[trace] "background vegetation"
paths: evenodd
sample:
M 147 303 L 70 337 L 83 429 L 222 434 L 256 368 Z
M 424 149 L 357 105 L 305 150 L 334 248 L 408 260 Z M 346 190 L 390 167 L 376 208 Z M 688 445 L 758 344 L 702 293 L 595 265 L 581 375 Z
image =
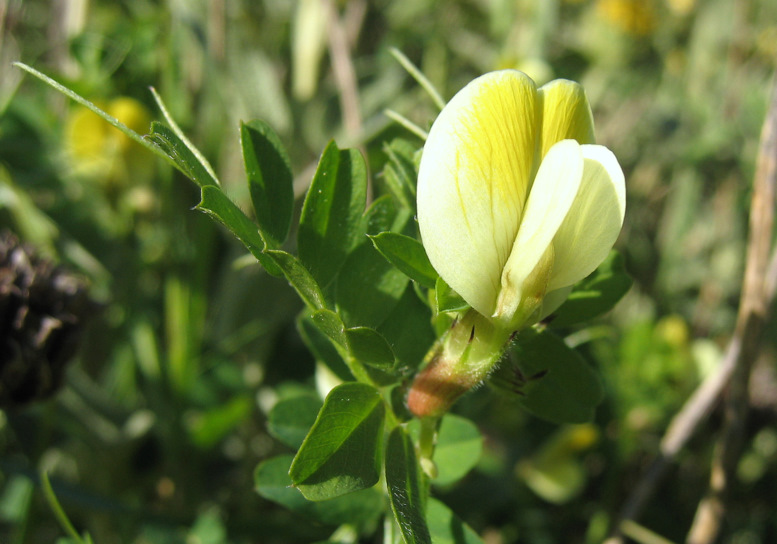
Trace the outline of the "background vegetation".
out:
M 305 191 L 317 159 L 329 139 L 361 149 L 368 156 L 376 194 L 387 158 L 384 144 L 396 136 L 415 137 L 384 114 L 388 107 L 427 129 L 437 112 L 435 105 L 388 52 L 394 46 L 416 63 L 447 99 L 474 76 L 501 67 L 521 68 L 541 83 L 560 76 L 583 82 L 593 106 L 598 142 L 613 150 L 626 171 L 628 201 L 626 224 L 618 245 L 636 284 L 611 314 L 569 338 L 601 373 L 607 394 L 591 424 L 564 428 L 537 420 L 484 387 L 464 399 L 455 410 L 475 421 L 486 439 L 480 463 L 463 481 L 435 493 L 488 542 L 600 543 L 657 452 L 667 425 L 699 384 L 716 370 L 734 330 L 744 267 L 752 180 L 777 52 L 777 4 L 770 0 L 499 0 L 201 1 L 0 0 L 0 222 L 42 253 L 87 277 L 98 305 L 61 393 L 48 401 L 0 413 L 0 541 L 12 543 L 52 542 L 63 533 L 38 488 L 36 473 L 46 469 L 69 518 L 101 544 L 124 542 L 307 542 L 328 539 L 336 527 L 310 522 L 258 496 L 252 474 L 259 461 L 290 450 L 267 433 L 269 409 L 304 383 L 313 385 L 315 362 L 300 340 L 293 321 L 302 305 L 285 283 L 264 273 L 229 234 L 193 210 L 199 195 L 190 182 L 92 115 L 10 65 L 18 59 L 56 77 L 143 134 L 157 113 L 148 87 L 154 85 L 183 129 L 210 160 L 233 200 L 249 203 L 238 142 L 240 120 L 264 119 L 280 134 L 292 158 L 297 197 Z M 777 370 L 771 338 L 754 367 L 751 409 L 722 542 L 777 542 Z M 708 483 L 710 460 L 722 417 L 717 409 L 684 449 L 640 517 L 640 524 L 672 541 L 683 541 Z

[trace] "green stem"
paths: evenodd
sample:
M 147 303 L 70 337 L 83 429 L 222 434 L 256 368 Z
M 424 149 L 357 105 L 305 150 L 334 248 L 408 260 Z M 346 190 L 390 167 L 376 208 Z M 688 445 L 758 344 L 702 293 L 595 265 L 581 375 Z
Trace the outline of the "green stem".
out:
M 44 470 L 40 475 L 43 492 L 48 503 L 57 520 L 64 531 L 78 544 L 91 544 L 91 539 L 87 536 L 85 540 L 78 533 L 66 515 L 57 498 L 50 483 L 47 473 Z
M 436 443 L 436 437 L 440 419 L 439 417 L 428 417 L 420 419 L 419 454 L 419 462 L 424 472 L 429 478 L 434 479 L 437 475 L 437 468 L 433 460 L 434 451 Z
M 402 52 L 393 47 L 388 50 L 401 65 L 421 86 L 429 95 L 432 99 L 437 107 L 441 110 L 445 107 L 446 103 L 440 94 L 431 82 L 425 76 L 418 67 L 415 66 Z

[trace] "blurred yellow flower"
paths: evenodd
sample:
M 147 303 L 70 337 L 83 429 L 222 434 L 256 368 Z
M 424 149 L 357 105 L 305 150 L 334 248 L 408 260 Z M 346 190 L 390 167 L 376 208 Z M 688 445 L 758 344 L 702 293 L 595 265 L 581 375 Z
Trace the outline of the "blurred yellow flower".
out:
M 650 34 L 656 26 L 656 19 L 655 8 L 652 0 L 598 0 L 596 6 L 599 15 L 614 26 L 626 33 L 637 36 L 642 36 Z
M 666 0 L 667 4 L 673 13 L 680 16 L 684 16 L 690 14 L 694 9 L 696 4 L 696 0 Z
M 143 151 L 130 140 L 126 135 L 107 123 L 85 107 L 79 106 L 72 110 L 65 124 L 65 146 L 71 164 L 77 173 L 97 178 L 109 183 L 122 183 L 128 181 L 135 169 L 146 170 L 149 161 L 142 155 Z M 120 97 L 111 101 L 102 109 L 131 129 L 141 134 L 147 132 L 150 124 L 150 114 L 143 104 L 129 97 Z

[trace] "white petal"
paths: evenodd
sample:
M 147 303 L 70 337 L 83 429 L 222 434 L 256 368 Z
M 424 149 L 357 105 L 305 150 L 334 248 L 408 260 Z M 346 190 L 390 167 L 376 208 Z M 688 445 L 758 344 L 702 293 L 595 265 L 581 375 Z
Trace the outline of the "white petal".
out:
M 555 256 L 555 261 L 548 289 L 553 290 L 574 284 L 594 271 L 608 255 L 620 232 L 625 214 L 625 186 L 623 173 L 614 155 L 606 147 L 595 145 L 585 145 L 581 147 L 584 160 L 584 170 L 579 192 L 567 216 L 558 231 L 553 241 Z
M 583 157 L 580 144 L 573 140 L 564 140 L 551 147 L 541 164 L 530 193 L 516 239 L 502 275 L 500 292 L 494 317 L 517 326 L 516 320 L 520 321 L 536 310 L 545 294 L 548 278 L 555 260 L 554 249 L 551 244 L 575 199 L 583 174 Z M 534 308 L 522 307 L 528 301 Z
M 493 313 L 503 267 L 509 256 L 519 226 L 538 152 L 538 126 L 540 114 L 535 85 L 524 73 L 510 70 L 486 74 L 468 84 L 448 103 L 432 126 L 424 149 L 419 172 L 417 196 L 419 226 L 423 243 L 432 264 L 443 279 L 477 311 L 488 317 Z

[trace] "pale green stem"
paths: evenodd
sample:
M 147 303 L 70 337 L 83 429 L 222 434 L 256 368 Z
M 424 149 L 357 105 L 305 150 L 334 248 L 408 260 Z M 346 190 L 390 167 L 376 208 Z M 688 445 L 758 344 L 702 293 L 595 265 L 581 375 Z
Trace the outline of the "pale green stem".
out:
M 430 96 L 439 109 L 441 110 L 445 107 L 446 103 L 434 86 L 424 75 L 402 52 L 393 47 L 388 50 L 402 66 L 421 86 Z
M 57 520 L 64 531 L 78 544 L 92 544 L 92 540 L 88 535 L 82 538 L 71 523 L 61 506 L 54 492 L 47 474 L 44 470 L 40 475 L 43 492 L 48 503 Z
M 428 132 L 424 131 L 422 128 L 394 110 L 389 109 L 385 109 L 384 114 L 388 117 L 419 137 L 420 138 L 425 141 L 428 137 Z
M 429 478 L 434 479 L 437 475 L 437 467 L 433 460 L 434 451 L 436 443 L 437 434 L 440 418 L 436 417 L 420 418 L 419 455 L 419 462 L 422 469 Z

